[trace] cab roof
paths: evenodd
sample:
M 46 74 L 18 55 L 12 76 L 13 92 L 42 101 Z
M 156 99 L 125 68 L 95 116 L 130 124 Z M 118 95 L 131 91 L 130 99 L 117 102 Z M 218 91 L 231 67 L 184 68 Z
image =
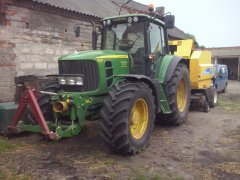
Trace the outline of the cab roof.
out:
M 135 16 L 139 17 L 146 18 L 146 20 L 152 21 L 153 20 L 156 22 L 161 23 L 159 24 L 165 25 L 165 23 L 159 19 L 157 18 L 153 18 L 155 17 L 145 14 L 127 14 L 125 15 L 115 16 L 103 18 L 101 21 L 104 21 L 113 19 L 122 18 L 135 17 Z

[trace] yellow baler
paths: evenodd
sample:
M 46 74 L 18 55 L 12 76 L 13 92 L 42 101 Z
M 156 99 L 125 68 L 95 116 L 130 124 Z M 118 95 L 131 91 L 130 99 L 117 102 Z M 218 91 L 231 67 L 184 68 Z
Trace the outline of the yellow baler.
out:
M 194 100 L 203 100 L 207 101 L 202 104 L 207 105 L 208 104 L 212 107 L 216 106 L 217 97 L 217 93 L 215 92 L 215 88 L 212 87 L 213 71 L 213 64 L 211 64 L 211 52 L 209 51 L 197 50 L 194 49 L 194 41 L 192 40 L 175 40 L 173 41 L 169 41 L 169 45 L 172 46 L 176 46 L 175 52 L 174 50 L 174 55 L 180 56 L 187 60 L 189 67 L 190 78 L 191 88 L 192 99 Z M 208 109 L 204 109 L 206 110 L 210 109 L 206 107 Z M 196 103 L 196 101 L 192 102 Z
M 213 66 L 211 63 L 211 53 L 208 51 L 193 51 L 192 55 L 191 55 L 189 64 L 190 76 L 191 85 L 192 89 L 200 89 L 207 88 L 211 87 L 212 83 L 213 73 Z
M 169 41 L 169 45 L 176 45 L 178 50 L 174 52 L 174 55 L 180 56 L 186 58 L 184 59 L 189 60 L 189 68 L 190 74 L 191 88 L 193 89 L 197 89 L 208 88 L 211 86 L 213 75 L 213 66 L 211 63 L 211 52 L 209 51 L 194 50 L 194 41 L 192 40 L 177 40 L 173 41 Z

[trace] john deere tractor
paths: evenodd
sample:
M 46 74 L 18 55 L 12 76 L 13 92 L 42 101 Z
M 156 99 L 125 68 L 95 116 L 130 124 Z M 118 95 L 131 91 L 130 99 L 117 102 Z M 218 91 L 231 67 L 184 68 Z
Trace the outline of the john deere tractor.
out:
M 56 81 L 48 84 L 44 86 L 38 99 L 38 103 L 50 129 L 56 133 L 58 138 L 65 137 L 70 137 L 79 134 L 85 124 L 85 120 L 96 120 L 100 119 L 103 138 L 113 151 L 125 154 L 135 154 L 140 152 L 148 145 L 150 137 L 152 133 L 155 121 L 159 121 L 163 120 L 169 124 L 178 125 L 182 124 L 186 119 L 189 111 L 190 91 L 190 82 L 188 68 L 188 63 L 185 59 L 169 54 L 168 37 L 167 28 L 174 28 L 174 16 L 170 15 L 161 17 L 153 13 L 153 15 L 137 14 L 132 14 L 106 18 L 101 21 L 101 50 L 94 50 L 81 52 L 77 52 L 60 57 L 58 62 L 59 68 L 59 74 Z M 21 130 L 38 132 L 42 132 L 37 124 L 22 121 L 19 126 Z

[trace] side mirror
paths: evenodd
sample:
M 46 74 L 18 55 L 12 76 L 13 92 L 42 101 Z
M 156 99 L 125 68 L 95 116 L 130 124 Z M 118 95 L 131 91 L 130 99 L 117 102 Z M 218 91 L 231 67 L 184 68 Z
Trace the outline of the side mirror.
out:
M 175 16 L 173 15 L 166 15 L 164 18 L 165 28 L 170 29 L 174 28 L 175 24 Z
M 171 54 L 175 54 L 173 53 L 177 51 L 177 45 L 169 45 L 169 51 Z
M 75 28 L 75 32 L 74 30 L 76 37 L 80 37 L 80 26 L 76 26 Z

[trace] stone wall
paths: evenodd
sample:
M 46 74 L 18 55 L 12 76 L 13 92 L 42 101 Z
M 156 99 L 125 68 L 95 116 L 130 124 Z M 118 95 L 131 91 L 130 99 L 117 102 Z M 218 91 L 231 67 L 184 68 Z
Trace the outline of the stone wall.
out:
M 13 100 L 15 90 L 14 83 L 14 77 L 17 76 L 34 74 L 35 75 L 41 75 L 54 74 L 58 73 L 57 64 L 57 60 L 59 56 L 75 51 L 88 50 L 92 48 L 92 30 L 91 23 L 81 20 L 69 18 L 54 14 L 54 9 L 51 13 L 13 5 L 0 5 L 0 80 L 0 102 L 4 102 Z M 80 37 L 75 37 L 74 28 L 75 23 L 80 26 Z

